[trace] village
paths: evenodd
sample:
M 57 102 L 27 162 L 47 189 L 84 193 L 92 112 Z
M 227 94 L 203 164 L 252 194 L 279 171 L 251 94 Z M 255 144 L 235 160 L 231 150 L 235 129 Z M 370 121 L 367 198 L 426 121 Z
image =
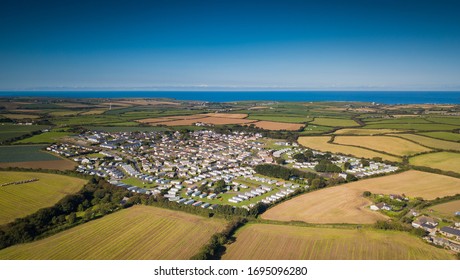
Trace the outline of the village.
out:
M 285 180 L 258 175 L 252 168 L 260 164 L 274 164 L 277 159 L 284 158 L 286 166 L 312 172 L 319 161 L 298 162 L 292 155 L 308 151 L 297 144 L 281 140 L 276 143 L 278 148 L 268 148 L 261 134 L 245 132 L 234 132 L 230 134 L 220 134 L 207 129 L 188 133 L 132 132 L 112 133 L 96 131 L 90 131 L 75 137 L 75 143 L 52 144 L 47 150 L 72 159 L 79 164 L 76 170 L 82 173 L 103 177 L 113 184 L 127 189 L 132 192 L 153 195 L 161 194 L 171 201 L 204 208 L 214 209 L 220 205 L 232 205 L 250 209 L 260 202 L 267 204 L 274 203 L 292 194 L 299 188 L 309 189 L 308 180 L 301 178 L 291 178 Z M 332 175 L 344 178 L 350 173 L 358 178 L 394 172 L 399 167 L 372 161 L 365 167 L 359 159 L 347 156 L 334 155 L 333 163 L 340 167 L 347 163 L 345 171 Z M 324 155 L 324 153 L 313 151 L 314 155 Z

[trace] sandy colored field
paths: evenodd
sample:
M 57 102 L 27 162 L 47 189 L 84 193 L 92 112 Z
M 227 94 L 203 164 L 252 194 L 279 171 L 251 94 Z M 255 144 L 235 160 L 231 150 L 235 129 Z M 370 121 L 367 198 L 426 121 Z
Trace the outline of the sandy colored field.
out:
M 359 224 L 372 223 L 379 219 L 383 219 L 383 216 L 366 208 L 371 203 L 361 196 L 364 191 L 369 191 L 373 193 L 394 194 L 404 194 L 409 197 L 422 197 L 428 200 L 460 193 L 460 179 L 441 175 L 412 170 L 407 172 L 376 178 L 368 179 L 316 191 L 302 195 L 282 203 L 270 209 L 262 215 L 262 218 L 271 220 L 292 221 L 301 221 L 313 223 L 355 223 Z
M 418 135 L 410 134 L 398 134 L 399 137 L 404 137 L 402 138 L 408 139 L 421 144 L 425 146 L 437 149 L 450 150 L 460 151 L 460 143 L 450 142 L 452 141 L 446 141 Z
M 16 218 L 23 217 L 33 213 L 39 209 L 44 207 L 48 207 L 53 205 L 67 194 L 77 192 L 82 188 L 86 181 L 78 178 L 60 175 L 31 172 L 8 172 L 0 171 L 0 184 L 15 182 L 36 178 L 40 180 L 23 184 L 3 186 L 0 187 L 0 224 L 11 222 Z
M 427 166 L 427 167 L 460 173 L 460 153 L 442 152 L 433 153 L 416 156 L 409 159 L 410 164 L 418 166 Z
M 66 170 L 72 170 L 78 165 L 74 162 L 66 159 L 61 159 L 63 160 L 57 160 L 37 161 L 15 162 L 0 162 L 0 168 L 14 167 L 25 168 L 39 169 L 39 168 L 43 169 Z
M 258 121 L 253 124 L 257 127 L 268 130 L 288 130 L 295 131 L 300 129 L 305 126 L 305 124 L 295 123 L 271 122 L 273 121 Z
M 154 100 L 142 99 L 133 99 L 131 100 L 118 100 L 114 102 L 111 102 L 112 105 L 119 105 L 123 106 L 130 105 L 137 105 L 141 106 L 154 105 L 172 105 L 176 106 L 181 104 L 177 102 L 167 101 Z M 110 106 L 110 105 L 109 101 L 105 103 L 101 103 L 104 105 Z
M 205 118 L 203 116 L 193 115 L 191 116 L 177 116 L 165 117 L 151 118 L 136 120 L 136 122 L 145 123 L 156 123 L 172 121 L 177 120 L 186 120 L 201 119 Z
M 91 110 L 81 113 L 81 115 L 93 115 L 102 114 L 106 111 L 108 110 L 106 109 L 93 109 L 95 110 Z
M 357 157 L 368 158 L 380 157 L 385 160 L 393 161 L 397 162 L 402 160 L 400 158 L 376 152 L 367 149 L 349 146 L 327 143 L 331 138 L 330 136 L 311 136 L 306 137 L 299 137 L 298 140 L 299 144 L 312 149 L 321 151 L 326 152 L 349 154 Z
M 247 117 L 248 115 L 249 114 L 245 114 L 221 113 L 209 113 L 205 114 L 202 114 L 202 115 L 211 117 L 226 118 L 230 118 L 243 119 Z
M 430 207 L 432 209 L 437 212 L 442 214 L 443 215 L 452 217 L 456 214 L 455 213 L 460 211 L 460 200 L 454 200 L 456 201 L 452 201 L 444 203 Z
M 326 118 L 318 117 L 312 122 L 311 123 L 313 124 L 325 126 L 336 127 L 347 127 L 358 126 L 360 125 L 353 120 L 349 119 L 328 118 Z
M 37 115 L 25 114 L 2 114 L 2 116 L 6 117 L 6 118 L 18 120 L 25 119 L 35 119 L 41 117 Z
M 402 131 L 391 129 L 362 129 L 356 128 L 358 129 L 341 129 L 334 132 L 334 134 L 340 135 L 344 134 L 359 135 L 368 135 L 385 134 L 401 132 Z
M 427 244 L 419 238 L 404 232 L 357 229 L 344 229 L 301 227 L 281 225 L 259 224 L 249 224 L 237 232 L 236 241 L 228 246 L 223 259 L 247 260 L 245 259 L 263 260 L 267 259 L 298 260 L 409 260 L 424 259 L 428 260 L 443 259 L 454 259 L 454 256 L 447 251 Z
M 334 143 L 342 145 L 348 145 L 357 146 L 370 149 L 384 152 L 399 156 L 411 155 L 431 151 L 431 149 L 427 148 L 406 140 L 399 138 L 395 137 L 383 136 L 341 136 L 339 137 L 335 137 Z
M 87 260 L 98 259 L 144 259 L 157 260 L 188 259 L 199 251 L 202 246 L 207 243 L 211 235 L 222 230 L 225 225 L 225 221 L 216 219 L 205 218 L 181 212 L 146 206 L 134 206 L 129 208 L 65 231 L 52 236 L 32 243 L 17 245 L 0 251 L 0 259 L 83 259 Z

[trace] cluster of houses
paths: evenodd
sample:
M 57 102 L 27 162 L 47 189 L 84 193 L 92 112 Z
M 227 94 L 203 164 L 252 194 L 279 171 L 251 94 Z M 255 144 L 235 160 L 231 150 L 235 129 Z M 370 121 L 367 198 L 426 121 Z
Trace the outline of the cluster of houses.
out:
M 50 146 L 47 147 L 46 150 L 66 157 L 76 157 L 96 152 L 99 150 L 92 147 L 89 147 L 81 145 L 78 145 L 63 143 L 61 144 L 54 144 Z M 77 161 L 79 160 L 74 160 Z
M 339 175 L 342 177 L 346 178 L 347 173 L 352 174 L 358 178 L 361 178 L 376 175 L 390 173 L 397 171 L 398 167 L 383 163 L 370 160 L 369 162 L 369 166 L 363 166 L 363 165 L 360 159 L 354 157 L 339 155 L 335 155 L 332 163 L 338 166 L 343 166 L 347 161 L 350 165 L 347 171 Z M 307 150 L 295 147 L 293 148 L 284 148 L 280 150 L 273 152 L 273 157 L 281 157 L 284 153 L 287 157 L 286 163 L 292 164 L 292 167 L 300 169 L 313 169 L 320 163 L 315 160 L 304 162 L 299 162 L 293 159 L 293 155 L 299 153 L 303 153 Z M 324 155 L 325 153 L 317 151 L 312 151 L 314 155 Z
M 425 216 L 421 216 L 412 222 L 412 226 L 415 228 L 420 228 L 425 230 L 429 235 L 424 239 L 427 241 L 436 245 L 444 247 L 460 254 L 460 223 L 456 223 L 452 226 L 444 226 L 438 229 L 439 224 L 437 220 L 431 217 Z

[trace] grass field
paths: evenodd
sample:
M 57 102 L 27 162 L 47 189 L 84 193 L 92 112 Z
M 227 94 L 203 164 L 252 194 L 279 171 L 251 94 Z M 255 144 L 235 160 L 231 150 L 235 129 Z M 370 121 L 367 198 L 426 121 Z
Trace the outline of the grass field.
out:
M 251 115 L 247 118 L 252 120 L 271 121 L 277 122 L 294 123 L 304 123 L 312 120 L 311 118 L 304 116 L 295 116 L 275 115 Z
M 36 119 L 40 117 L 41 116 L 29 114 L 2 114 L 2 116 L 7 118 L 17 120 L 32 119 Z
M 460 143 L 458 143 L 436 139 L 430 138 L 432 137 L 428 137 L 412 134 L 398 134 L 398 136 L 403 138 L 408 139 L 421 144 L 425 146 L 437 149 L 448 150 L 460 151 Z
M 111 132 L 131 132 L 140 131 L 144 132 L 159 131 L 166 131 L 170 129 L 163 127 L 156 127 L 152 126 L 146 127 L 140 127 L 120 126 L 85 126 L 84 128 L 86 129 L 98 131 Z
M 366 124 L 363 128 L 370 129 L 389 129 L 408 130 L 427 131 L 448 130 L 452 130 L 458 128 L 458 126 L 457 126 L 446 124 L 424 123 L 374 123 L 370 124 Z
M 252 260 L 278 259 L 287 260 L 384 260 L 415 260 L 422 259 L 431 260 L 454 259 L 454 256 L 447 251 L 427 244 L 419 238 L 404 232 L 357 229 L 344 229 L 301 227 L 281 225 L 259 224 L 250 224 L 245 226 L 236 233 L 236 241 L 228 246 L 223 259 L 243 260 L 247 259 Z
M 352 129 L 341 129 L 334 132 L 334 134 L 341 135 L 372 135 L 385 134 L 401 132 L 401 131 L 393 129 L 363 129 L 355 128 L 357 129 L 350 128 Z
M 460 200 L 454 200 L 456 201 L 452 201 L 440 204 L 430 207 L 430 208 L 444 216 L 449 217 L 454 217 L 456 212 L 460 211 Z
M 454 141 L 460 141 L 460 135 L 459 133 L 445 132 L 426 132 L 424 133 L 419 133 L 419 134 L 431 137 L 436 138 L 443 140 Z
M 410 164 L 418 166 L 425 166 L 427 167 L 460 173 L 460 153 L 442 152 L 432 153 L 417 156 L 409 159 Z
M 0 124 L 0 143 L 2 142 L 13 138 L 22 136 L 32 132 L 41 130 L 47 128 L 48 128 L 48 126 L 40 125 L 18 125 L 4 124 Z
M 441 175 L 411 170 L 406 172 L 387 176 L 363 180 L 334 187 L 324 189 L 302 195 L 282 203 L 270 209 L 262 215 L 263 219 L 286 221 L 302 221 L 312 223 L 348 223 L 359 224 L 372 223 L 379 219 L 385 219 L 383 216 L 366 208 L 371 202 L 362 197 L 362 192 L 367 191 L 378 194 L 404 194 L 409 197 L 422 197 L 428 200 L 460 193 L 460 179 Z
M 40 208 L 52 206 L 59 200 L 69 193 L 74 193 L 80 190 L 86 181 L 81 179 L 67 176 L 51 174 L 30 172 L 6 172 L 0 171 L 0 184 L 12 182 L 16 182 L 36 178 L 40 180 L 23 184 L 4 186 L 0 187 L 0 224 L 10 222 L 17 218 L 26 216 L 35 212 Z
M 324 126 L 320 126 L 316 125 L 308 124 L 300 134 L 303 135 L 311 135 L 322 134 L 330 131 L 334 129 L 333 128 Z
M 406 140 L 399 138 L 395 137 L 383 136 L 339 136 L 335 138 L 334 143 L 342 145 L 352 145 L 379 151 L 389 153 L 398 156 L 404 156 L 427 152 L 431 151 L 431 149 L 427 148 Z
M 357 157 L 369 158 L 380 157 L 385 160 L 393 161 L 397 162 L 402 160 L 400 158 L 376 152 L 367 149 L 342 145 L 327 143 L 331 138 L 330 136 L 313 136 L 309 137 L 299 137 L 298 140 L 299 144 L 312 149 L 321 151 L 326 152 L 339 153 L 346 154 L 350 154 Z
M 68 132 L 55 132 L 51 131 L 53 132 L 46 132 L 41 134 L 35 135 L 29 138 L 23 139 L 14 143 L 18 144 L 29 144 L 50 143 L 54 143 L 58 141 L 62 138 L 70 135 L 70 133 Z
M 316 117 L 313 122 L 310 123 L 323 126 L 336 127 L 347 127 L 358 126 L 360 125 L 353 120 L 349 119 L 330 118 Z
M 20 146 L 16 145 L 14 146 L 0 146 L 0 163 L 5 162 L 17 162 L 40 161 L 45 161 L 60 160 L 60 158 L 53 155 L 45 152 L 41 150 L 47 145 L 22 145 Z
M 211 235 L 222 230 L 226 223 L 222 220 L 205 218 L 181 212 L 146 206 L 134 206 L 129 208 L 65 231 L 44 239 L 27 244 L 23 244 L 0 250 L 0 259 L 83 259 L 87 260 L 96 259 L 148 259 L 152 260 L 163 259 L 169 260 L 174 259 L 188 259 L 199 251 L 202 246 L 207 243 Z

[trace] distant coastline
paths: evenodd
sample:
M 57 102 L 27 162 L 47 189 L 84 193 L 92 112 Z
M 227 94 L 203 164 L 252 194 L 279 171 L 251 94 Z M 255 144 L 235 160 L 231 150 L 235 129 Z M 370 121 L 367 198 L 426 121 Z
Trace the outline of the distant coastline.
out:
M 180 100 L 192 100 L 214 102 L 253 101 L 301 101 L 305 102 L 326 101 L 331 102 L 335 101 L 340 102 L 373 102 L 387 104 L 460 104 L 460 91 L 0 91 L 0 97 L 40 97 L 63 98 L 168 98 Z

